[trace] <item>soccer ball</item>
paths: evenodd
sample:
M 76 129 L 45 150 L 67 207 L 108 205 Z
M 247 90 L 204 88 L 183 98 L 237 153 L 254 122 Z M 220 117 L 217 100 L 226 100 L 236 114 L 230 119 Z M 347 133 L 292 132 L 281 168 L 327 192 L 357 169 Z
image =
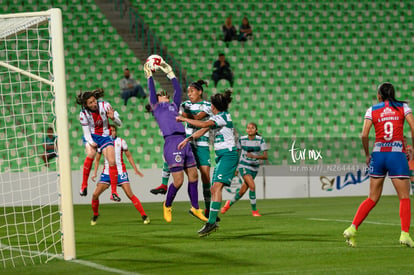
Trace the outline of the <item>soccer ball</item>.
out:
M 163 58 L 161 56 L 157 55 L 154 54 L 154 55 L 149 56 L 146 61 L 146 63 L 148 63 L 149 67 L 153 73 L 158 70 L 162 62 L 164 62 Z

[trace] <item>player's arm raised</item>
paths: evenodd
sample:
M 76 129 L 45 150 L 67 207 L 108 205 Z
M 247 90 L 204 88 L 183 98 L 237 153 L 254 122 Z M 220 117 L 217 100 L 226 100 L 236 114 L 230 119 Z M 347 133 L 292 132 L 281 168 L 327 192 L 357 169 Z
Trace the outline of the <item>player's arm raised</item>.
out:
M 113 109 L 109 104 L 108 106 L 107 113 L 108 119 L 109 117 L 112 121 L 113 119 L 114 124 L 119 127 L 122 126 L 122 122 L 119 117 L 119 113 Z
M 150 68 L 148 63 L 145 63 L 143 67 L 145 76 L 147 79 L 147 83 L 149 91 L 149 99 L 151 107 L 153 107 L 153 105 L 157 104 L 158 100 L 156 93 L 155 84 L 153 79 L 152 72 Z

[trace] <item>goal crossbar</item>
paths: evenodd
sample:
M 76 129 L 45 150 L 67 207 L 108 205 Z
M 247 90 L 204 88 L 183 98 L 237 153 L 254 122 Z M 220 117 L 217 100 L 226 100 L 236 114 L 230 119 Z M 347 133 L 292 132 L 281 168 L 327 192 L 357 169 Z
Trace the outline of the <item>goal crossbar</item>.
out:
M 15 35 L 25 31 L 25 30 L 34 26 L 44 24 L 48 22 L 48 18 L 44 16 L 38 17 L 40 15 L 33 15 L 37 17 L 32 17 L 24 18 L 23 14 L 19 14 L 20 17 L 9 15 L 0 15 L 0 39 L 4 39 L 12 35 Z M 29 12 L 25 14 L 30 14 Z

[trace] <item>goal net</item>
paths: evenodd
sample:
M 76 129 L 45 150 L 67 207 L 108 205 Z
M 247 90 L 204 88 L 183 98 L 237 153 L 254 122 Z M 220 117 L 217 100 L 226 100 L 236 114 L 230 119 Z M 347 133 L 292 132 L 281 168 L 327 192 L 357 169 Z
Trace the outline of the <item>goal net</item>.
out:
M 0 15 L 0 268 L 47 262 L 55 257 L 75 258 L 73 217 L 67 113 L 61 14 L 60 9 L 52 9 L 46 12 Z M 46 164 L 42 158 L 49 160 Z

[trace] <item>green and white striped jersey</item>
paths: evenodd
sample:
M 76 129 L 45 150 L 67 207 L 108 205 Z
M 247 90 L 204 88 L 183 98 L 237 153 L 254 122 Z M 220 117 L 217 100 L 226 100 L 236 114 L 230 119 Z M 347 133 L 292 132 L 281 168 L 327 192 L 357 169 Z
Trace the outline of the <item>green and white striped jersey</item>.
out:
M 183 112 L 188 114 L 195 115 L 199 114 L 200 112 L 204 112 L 208 115 L 206 117 L 201 120 L 205 121 L 209 119 L 209 117 L 213 116 L 213 114 L 211 110 L 211 103 L 207 101 L 203 101 L 205 100 L 199 102 L 193 103 L 189 100 L 185 101 L 181 104 L 181 105 L 183 109 Z M 209 130 L 208 132 L 198 139 L 194 141 L 196 146 L 204 146 L 208 147 L 209 145 Z M 186 132 L 186 136 L 188 137 L 198 130 L 201 129 L 188 123 L 186 123 L 186 127 L 185 128 Z
M 256 135 L 251 141 L 247 135 L 239 137 L 237 146 L 239 150 L 241 150 L 240 158 L 239 163 L 239 168 L 245 168 L 249 169 L 253 171 L 259 171 L 260 160 L 254 158 L 250 158 L 246 156 L 247 153 L 251 153 L 256 156 L 261 155 L 262 152 L 267 150 L 267 146 L 262 136 Z
M 214 128 L 213 126 L 214 140 L 214 148 L 216 153 L 221 150 L 232 151 L 237 149 L 236 147 L 234 133 L 234 129 L 233 124 L 230 113 L 226 112 L 221 112 L 209 118 L 216 123 Z

